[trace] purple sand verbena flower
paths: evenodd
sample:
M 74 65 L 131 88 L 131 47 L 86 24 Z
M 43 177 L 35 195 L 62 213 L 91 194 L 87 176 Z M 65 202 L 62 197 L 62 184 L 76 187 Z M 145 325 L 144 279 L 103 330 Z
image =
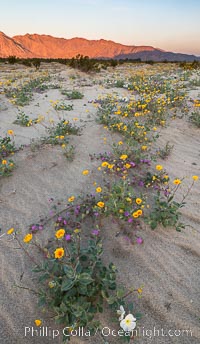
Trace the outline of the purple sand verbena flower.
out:
M 130 162 L 130 164 L 133 168 L 134 167 L 137 165 L 133 162 Z
M 99 234 L 99 230 L 95 229 L 93 231 L 92 229 L 92 234 L 97 236 Z
M 142 187 L 144 186 L 144 182 L 143 181 L 139 181 L 138 185 Z
M 71 235 L 70 234 L 66 234 L 65 236 L 65 240 L 68 241 L 72 240 L 71 239 Z
M 137 244 L 142 244 L 143 243 L 143 239 L 140 237 L 139 236 L 136 240 Z

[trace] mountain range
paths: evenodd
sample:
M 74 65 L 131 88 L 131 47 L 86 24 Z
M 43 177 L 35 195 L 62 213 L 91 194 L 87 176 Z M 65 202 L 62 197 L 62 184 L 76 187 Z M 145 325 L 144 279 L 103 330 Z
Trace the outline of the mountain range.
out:
M 48 35 L 31 34 L 19 35 L 12 37 L 8 36 L 2 32 L 0 32 L 0 57 L 5 58 L 11 56 L 15 56 L 21 58 L 72 58 L 79 54 L 92 58 L 133 59 L 137 59 L 139 58 L 143 61 L 149 60 L 160 61 L 166 60 L 169 61 L 189 61 L 200 60 L 200 57 L 193 55 L 169 52 L 150 46 L 131 46 L 125 45 L 108 40 L 101 39 L 99 40 L 90 40 L 82 38 L 74 38 L 68 39 L 62 38 L 58 38 Z

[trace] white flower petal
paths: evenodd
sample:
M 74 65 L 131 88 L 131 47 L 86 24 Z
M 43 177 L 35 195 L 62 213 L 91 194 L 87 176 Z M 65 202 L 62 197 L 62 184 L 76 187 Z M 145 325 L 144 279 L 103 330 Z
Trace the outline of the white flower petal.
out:
M 120 323 L 121 328 L 126 332 L 129 332 L 133 330 L 136 326 L 136 320 L 133 316 L 132 314 L 128 314 Z
M 124 319 L 125 312 L 124 312 L 120 315 L 119 320 L 120 321 Z
M 136 317 L 135 319 L 134 316 L 132 314 L 128 314 L 126 317 L 126 319 L 133 321 L 136 321 Z

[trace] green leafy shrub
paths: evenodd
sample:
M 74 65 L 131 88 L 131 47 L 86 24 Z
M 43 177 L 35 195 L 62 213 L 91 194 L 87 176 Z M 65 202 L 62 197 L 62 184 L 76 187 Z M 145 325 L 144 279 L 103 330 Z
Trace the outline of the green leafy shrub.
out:
M 194 113 L 193 111 L 189 118 L 189 120 L 192 124 L 198 128 L 200 128 L 200 113 L 199 111 L 195 111 Z
M 12 123 L 17 124 L 21 126 L 28 127 L 36 123 L 37 123 L 37 119 L 33 119 L 33 120 L 27 115 L 22 111 L 19 111 L 18 116 L 17 114 L 17 119 Z
M 99 62 L 98 64 L 97 60 L 91 59 L 87 56 L 84 56 L 79 54 L 74 58 L 72 58 L 69 64 L 70 67 L 75 68 L 87 73 L 88 72 L 98 72 L 99 70 Z
M 66 95 L 69 100 L 76 99 L 82 99 L 84 96 L 80 91 L 76 90 L 69 91 L 65 90 L 62 90 L 61 93 L 62 95 Z
M 16 149 L 14 139 L 12 139 L 8 136 L 4 137 L 0 137 L 0 158 L 2 159 L 14 153 Z
M 68 104 L 65 104 L 62 100 L 61 102 L 57 102 L 54 104 L 53 105 L 54 109 L 57 111 L 63 110 L 68 111 L 74 110 L 73 109 L 73 103 L 72 105 Z
M 14 168 L 15 168 L 15 164 L 14 164 L 13 160 L 9 159 L 10 160 L 3 159 L 0 164 L 0 175 L 1 177 L 5 176 L 9 176 L 11 175 Z

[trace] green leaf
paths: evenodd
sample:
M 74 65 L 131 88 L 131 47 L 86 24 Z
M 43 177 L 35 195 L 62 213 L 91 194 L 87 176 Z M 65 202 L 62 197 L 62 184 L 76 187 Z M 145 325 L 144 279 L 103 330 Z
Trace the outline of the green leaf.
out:
M 61 286 L 61 291 L 67 291 L 73 287 L 75 283 L 75 281 L 73 280 L 71 280 L 67 278 L 66 278 L 64 279 L 63 280 Z
M 63 268 L 66 276 L 67 277 L 72 280 L 72 278 L 73 280 L 75 276 L 74 275 L 74 271 L 72 267 L 67 265 L 66 266 L 65 264 Z
M 47 273 L 43 274 L 45 275 L 40 276 L 38 280 L 40 281 L 38 282 L 42 282 L 48 279 L 49 278 L 49 274 Z
M 79 283 L 85 285 L 87 285 L 93 282 L 95 280 L 89 275 L 91 274 L 86 273 L 82 273 L 81 275 L 80 273 L 79 279 Z
M 41 307 L 45 305 L 46 304 L 46 300 L 45 296 L 41 296 L 43 297 L 40 297 L 38 304 L 39 307 Z
M 152 230 L 154 230 L 157 226 L 157 222 L 156 221 L 152 221 L 150 224 Z

